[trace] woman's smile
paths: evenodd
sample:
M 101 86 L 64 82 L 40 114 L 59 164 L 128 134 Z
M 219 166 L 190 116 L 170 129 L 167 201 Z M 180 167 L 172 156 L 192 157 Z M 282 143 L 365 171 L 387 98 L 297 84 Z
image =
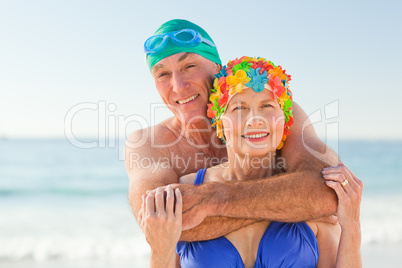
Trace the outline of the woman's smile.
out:
M 249 132 L 240 136 L 248 141 L 254 142 L 258 142 L 266 140 L 270 134 L 271 133 L 266 132 L 262 132 L 261 131 L 257 132 Z

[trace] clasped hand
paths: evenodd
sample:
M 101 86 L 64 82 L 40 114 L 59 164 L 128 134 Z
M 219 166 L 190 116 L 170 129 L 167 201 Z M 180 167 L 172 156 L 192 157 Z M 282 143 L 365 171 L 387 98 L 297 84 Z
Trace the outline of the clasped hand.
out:
M 326 185 L 331 188 L 334 189 L 338 197 L 338 206 L 337 215 L 339 223 L 341 226 L 343 231 L 348 228 L 360 229 L 360 206 L 363 187 L 363 183 L 345 166 L 342 164 L 332 167 L 324 168 L 322 172 Z
M 150 245 L 152 249 L 152 253 L 157 258 L 161 260 L 169 259 L 175 249 L 181 235 L 182 229 L 182 197 L 179 189 L 174 189 L 170 186 L 166 186 L 166 203 L 163 189 L 159 188 L 151 192 L 147 195 L 142 195 L 142 206 L 138 214 L 138 218 L 141 228 L 145 235 L 147 241 Z

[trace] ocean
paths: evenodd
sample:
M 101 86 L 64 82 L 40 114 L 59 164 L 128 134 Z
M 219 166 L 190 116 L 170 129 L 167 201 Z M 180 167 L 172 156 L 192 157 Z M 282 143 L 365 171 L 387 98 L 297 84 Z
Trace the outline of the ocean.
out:
M 35 267 L 39 268 L 56 267 L 148 267 L 149 247 L 141 231 L 132 214 L 127 197 L 128 191 L 128 181 L 123 160 L 123 142 L 113 147 L 86 149 L 77 148 L 66 140 L 42 140 L 2 139 L 0 143 L 0 267 Z M 362 233 L 362 250 L 364 267 L 394 267 L 400 265 L 402 248 L 402 141 L 340 141 L 339 146 L 339 154 L 342 160 L 365 184 L 362 201 L 361 213 Z

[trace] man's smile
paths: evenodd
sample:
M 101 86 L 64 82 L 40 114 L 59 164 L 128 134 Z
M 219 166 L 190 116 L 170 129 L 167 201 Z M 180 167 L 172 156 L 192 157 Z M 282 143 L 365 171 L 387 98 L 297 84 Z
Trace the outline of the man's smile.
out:
M 197 98 L 200 94 L 196 94 L 188 98 L 182 100 L 176 101 L 178 104 L 185 104 Z

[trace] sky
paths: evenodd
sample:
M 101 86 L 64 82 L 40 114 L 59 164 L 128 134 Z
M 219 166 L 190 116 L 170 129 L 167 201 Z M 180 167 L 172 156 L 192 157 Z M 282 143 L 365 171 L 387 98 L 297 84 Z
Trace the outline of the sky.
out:
M 290 88 L 294 94 L 294 99 L 310 116 L 319 135 L 324 139 L 402 139 L 402 134 L 400 101 L 402 97 L 402 21 L 400 1 L 216 1 L 49 1 L 10 1 L 0 0 L 0 138 L 62 138 L 67 135 L 77 137 L 102 137 L 110 142 L 117 137 L 123 138 L 136 129 L 150 126 L 173 115 L 165 108 L 156 90 L 150 73 L 145 63 L 143 44 L 164 21 L 176 18 L 187 19 L 203 27 L 215 41 L 223 62 L 245 55 L 264 57 L 283 67 L 292 77 Z

